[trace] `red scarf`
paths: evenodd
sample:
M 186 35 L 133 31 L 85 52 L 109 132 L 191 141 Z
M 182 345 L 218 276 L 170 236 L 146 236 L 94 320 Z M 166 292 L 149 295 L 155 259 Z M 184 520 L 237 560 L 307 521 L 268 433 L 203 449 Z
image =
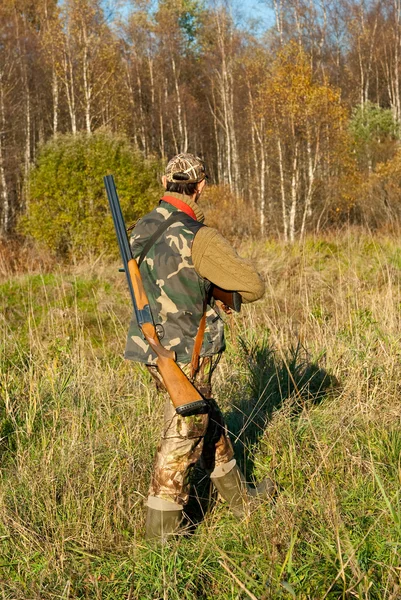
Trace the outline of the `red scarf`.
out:
M 190 206 L 183 201 L 177 198 L 170 196 L 166 195 L 161 198 L 161 202 L 162 201 L 166 202 L 178 209 L 184 212 L 195 220 L 197 220 L 196 214 L 195 213 Z

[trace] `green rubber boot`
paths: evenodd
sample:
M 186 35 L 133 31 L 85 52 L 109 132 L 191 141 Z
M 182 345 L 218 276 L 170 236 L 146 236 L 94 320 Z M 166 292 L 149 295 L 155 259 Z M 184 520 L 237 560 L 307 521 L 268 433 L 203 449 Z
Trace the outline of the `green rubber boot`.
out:
M 157 541 L 163 544 L 170 537 L 176 533 L 182 519 L 183 508 L 181 505 L 158 498 L 153 496 L 149 496 L 147 502 L 147 514 L 145 539 Z
M 249 516 L 255 499 L 265 500 L 272 497 L 274 493 L 275 487 L 273 481 L 268 478 L 264 479 L 257 487 L 251 488 L 247 483 L 244 476 L 238 467 L 235 458 L 233 460 L 221 466 L 215 468 L 211 475 L 211 480 L 224 500 L 226 500 L 235 516 L 240 519 Z

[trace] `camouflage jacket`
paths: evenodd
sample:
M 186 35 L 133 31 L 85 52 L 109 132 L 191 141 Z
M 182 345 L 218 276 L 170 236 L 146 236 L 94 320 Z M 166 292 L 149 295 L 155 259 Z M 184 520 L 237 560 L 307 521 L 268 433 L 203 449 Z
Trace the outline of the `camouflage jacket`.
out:
M 194 268 L 191 253 L 192 244 L 197 231 L 204 226 L 182 211 L 182 220 L 172 223 L 150 248 L 140 266 L 140 270 L 152 313 L 162 345 L 176 352 L 178 362 L 187 363 L 191 361 L 194 343 L 203 313 L 210 283 L 199 275 Z M 130 241 L 133 257 L 138 259 L 147 241 L 163 222 L 178 210 L 163 200 L 158 207 L 140 220 L 134 228 Z M 200 356 L 209 356 L 223 351 L 225 347 L 223 322 L 213 307 L 207 306 L 207 314 L 206 327 Z M 155 364 L 157 358 L 142 335 L 134 314 L 129 328 L 124 358 L 148 364 Z

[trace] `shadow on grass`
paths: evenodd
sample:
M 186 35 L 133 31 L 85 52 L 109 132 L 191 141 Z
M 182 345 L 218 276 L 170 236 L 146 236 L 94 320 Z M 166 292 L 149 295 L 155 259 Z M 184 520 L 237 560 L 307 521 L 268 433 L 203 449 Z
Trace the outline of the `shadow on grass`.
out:
M 234 445 L 236 460 L 249 481 L 254 469 L 252 454 L 249 449 L 257 445 L 273 413 L 278 410 L 285 404 L 290 403 L 290 415 L 295 418 L 306 406 L 320 404 L 330 391 L 334 391 L 339 385 L 337 379 L 315 362 L 311 362 L 306 351 L 300 344 L 290 348 L 284 353 L 279 353 L 270 343 L 266 336 L 250 344 L 240 339 L 242 360 L 247 365 L 247 386 L 240 398 L 233 400 L 231 410 L 225 414 L 225 420 Z M 209 477 L 197 463 L 191 474 L 191 497 L 186 509 L 188 520 L 195 525 L 200 522 L 214 503 L 214 497 Z
M 251 344 L 240 340 L 243 358 L 247 365 L 247 378 L 249 389 L 249 396 L 233 402 L 232 409 L 226 416 L 226 422 L 235 446 L 237 460 L 248 475 L 253 473 L 253 463 L 248 450 L 257 444 L 274 412 L 278 410 L 285 404 L 289 404 L 291 417 L 295 417 L 307 406 L 320 404 L 330 391 L 334 391 L 339 385 L 337 379 L 320 366 L 317 362 L 311 362 L 306 351 L 300 343 L 284 352 L 279 352 L 271 346 L 267 336 Z

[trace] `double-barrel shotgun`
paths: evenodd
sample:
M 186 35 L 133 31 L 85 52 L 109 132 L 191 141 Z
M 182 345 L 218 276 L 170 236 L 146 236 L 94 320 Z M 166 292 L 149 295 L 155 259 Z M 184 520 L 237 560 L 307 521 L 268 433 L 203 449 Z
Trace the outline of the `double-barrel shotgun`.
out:
M 157 367 L 177 413 L 184 416 L 206 413 L 208 409 L 208 404 L 186 376 L 175 361 L 176 357 L 175 352 L 162 346 L 158 337 L 152 316 L 148 300 L 137 263 L 132 254 L 122 214 L 113 176 L 109 175 L 104 177 L 104 181 L 126 276 L 134 310 L 138 324 L 145 338 L 157 357 Z

